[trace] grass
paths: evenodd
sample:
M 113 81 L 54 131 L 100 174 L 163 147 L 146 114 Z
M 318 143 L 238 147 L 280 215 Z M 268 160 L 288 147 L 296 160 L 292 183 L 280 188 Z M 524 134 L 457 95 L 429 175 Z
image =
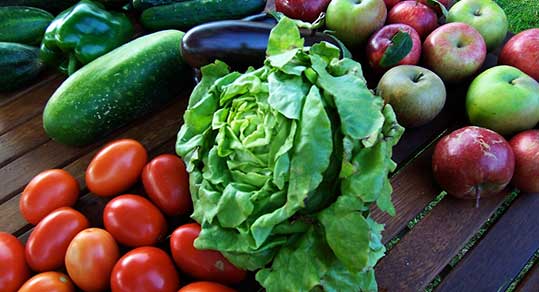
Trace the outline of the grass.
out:
M 509 31 L 516 33 L 531 28 L 539 28 L 539 0 L 495 0 L 504 10 L 507 15 L 509 23 Z

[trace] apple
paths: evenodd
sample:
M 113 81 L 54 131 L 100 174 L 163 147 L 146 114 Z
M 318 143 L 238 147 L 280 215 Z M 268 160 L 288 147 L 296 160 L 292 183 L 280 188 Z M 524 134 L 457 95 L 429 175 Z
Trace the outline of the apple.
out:
M 409 25 L 414 28 L 422 39 L 423 39 L 436 28 L 438 27 L 438 17 L 434 10 L 427 6 L 417 1 L 402 1 L 395 5 L 388 13 L 388 24 L 401 23 Z
M 386 103 L 389 103 L 395 110 L 399 123 L 405 127 L 415 127 L 423 125 L 429 122 L 437 116 L 444 106 L 446 99 L 446 90 L 443 82 L 436 74 L 429 70 L 418 66 L 410 65 L 402 65 L 393 68 L 386 72 L 380 80 L 376 89 L 376 94 L 382 97 Z
M 399 2 L 402 0 L 384 0 L 385 3 L 388 10 L 390 9 Z
M 455 1 L 456 0 L 438 0 L 438 2 L 442 4 L 447 9 L 448 9 L 452 6 Z M 430 6 L 429 1 L 430 0 L 419 0 L 419 2 L 428 6 Z M 434 10 L 441 10 L 438 8 Z
M 483 37 L 487 46 L 487 51 L 492 51 L 502 44 L 507 34 L 508 26 L 508 21 L 505 13 L 501 7 L 492 0 L 461 0 L 454 5 L 449 11 L 446 20 L 449 22 L 461 22 L 469 24 L 477 30 Z
M 405 24 L 392 24 L 383 27 L 371 36 L 367 44 L 366 52 L 369 64 L 376 72 L 383 72 L 397 65 L 402 65 L 406 64 L 410 65 L 414 65 L 418 63 L 421 55 L 421 41 L 417 32 L 411 27 Z M 393 45 L 392 39 L 400 30 L 408 34 L 412 40 L 412 47 L 409 53 L 401 60 L 393 66 L 388 67 L 384 67 L 379 64 L 389 46 Z
M 534 79 L 539 81 L 539 28 L 533 28 L 521 32 L 511 38 L 504 46 L 501 51 L 499 58 L 499 64 L 509 65 L 516 67 L 532 77 Z
M 354 0 L 332 0 L 329 5 L 326 12 L 326 25 L 329 30 L 335 31 L 336 36 L 346 45 L 352 49 L 364 45 L 371 34 L 383 26 L 386 20 L 387 10 L 383 0 L 364 0 L 360 1 Z
M 321 13 L 325 11 L 331 0 L 311 0 L 307 1 L 303 0 L 275 0 L 276 11 L 281 12 L 290 18 L 297 19 L 309 22 L 313 22 L 319 17 Z
M 493 131 L 484 128 L 469 126 L 457 130 L 444 137 L 436 144 L 432 159 L 432 167 L 434 176 L 439 185 L 449 194 L 458 198 L 477 200 L 497 194 L 508 185 L 514 173 L 515 161 L 514 155 L 510 145 L 502 136 Z
M 439 27 L 430 34 L 426 39 L 423 44 L 422 52 L 425 65 L 430 68 L 446 82 L 455 82 L 462 81 L 477 72 L 485 61 L 486 55 L 486 45 L 480 33 L 472 27 L 467 24 L 461 23 L 450 23 Z
M 523 72 L 514 67 L 504 65 L 491 68 L 485 71 L 475 78 L 469 87 L 466 98 L 466 110 L 471 123 L 475 125 L 491 129 L 503 135 L 510 134 L 533 128 L 539 121 L 539 83 Z
M 515 135 L 509 142 L 515 155 L 515 169 L 512 182 L 514 186 L 521 190 L 520 191 L 538 193 L 539 191 L 539 130 L 528 130 Z

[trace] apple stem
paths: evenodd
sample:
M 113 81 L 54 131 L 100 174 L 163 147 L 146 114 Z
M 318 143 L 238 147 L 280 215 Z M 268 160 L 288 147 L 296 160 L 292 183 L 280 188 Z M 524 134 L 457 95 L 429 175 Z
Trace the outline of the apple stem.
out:
M 475 190 L 476 199 L 475 208 L 479 208 L 480 194 L 480 188 L 478 187 L 476 187 Z

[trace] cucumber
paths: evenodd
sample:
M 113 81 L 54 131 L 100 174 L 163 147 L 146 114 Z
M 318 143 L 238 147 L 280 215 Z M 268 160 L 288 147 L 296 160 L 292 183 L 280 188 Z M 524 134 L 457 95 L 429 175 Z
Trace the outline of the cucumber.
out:
M 0 42 L 0 92 L 13 90 L 25 85 L 36 78 L 43 69 L 44 65 L 39 58 L 39 49 L 37 48 L 21 44 L 4 42 Z
M 38 8 L 18 6 L 7 6 L 5 7 L 0 7 L 0 42 L 12 42 L 33 45 L 37 45 L 41 43 L 45 30 L 55 17 L 48 12 Z
M 132 0 L 132 4 L 135 9 L 139 10 L 143 10 L 156 6 L 165 5 L 173 3 L 180 2 L 191 1 L 189 0 Z
M 144 11 L 141 16 L 141 23 L 146 29 L 155 30 L 168 29 L 172 28 L 177 29 L 187 29 L 200 24 L 212 21 L 228 19 L 237 19 L 262 11 L 265 5 L 265 0 L 192 0 L 186 2 L 174 3 L 150 8 Z
M 57 89 L 49 100 L 44 110 L 43 117 L 44 128 L 49 137 L 61 143 L 72 145 L 84 145 L 95 141 L 99 138 L 112 131 L 166 103 L 179 94 L 192 79 L 182 58 L 180 46 L 184 33 L 176 30 L 165 30 L 138 38 L 100 57 L 86 65 L 72 75 Z
M 55 14 L 64 10 L 76 4 L 80 0 L 0 0 L 0 7 L 7 6 L 26 6 L 40 8 Z

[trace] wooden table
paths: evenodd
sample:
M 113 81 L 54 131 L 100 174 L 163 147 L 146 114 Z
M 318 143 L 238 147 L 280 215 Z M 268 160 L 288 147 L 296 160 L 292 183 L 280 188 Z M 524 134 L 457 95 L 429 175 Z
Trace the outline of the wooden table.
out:
M 475 208 L 473 202 L 457 200 L 446 196 L 413 227 L 410 222 L 430 204 L 441 192 L 432 177 L 430 164 L 433 145 L 442 135 L 465 124 L 463 109 L 464 97 L 467 83 L 449 88 L 448 102 L 442 113 L 429 125 L 408 131 L 394 150 L 394 159 L 400 166 L 391 179 L 394 188 L 393 199 L 398 215 L 393 218 L 374 210 L 375 219 L 387 225 L 383 234 L 385 243 L 392 241 L 392 247 L 376 268 L 380 291 L 421 291 L 438 275 L 442 281 L 434 291 L 504 291 L 539 248 L 539 194 L 521 194 L 511 201 L 507 202 L 506 192 L 490 199 L 482 199 L 479 208 Z M 102 222 L 100 212 L 106 201 L 88 193 L 84 180 L 84 171 L 92 157 L 103 144 L 115 138 L 126 137 L 138 140 L 146 146 L 152 156 L 163 153 L 173 153 L 177 132 L 182 122 L 182 114 L 186 106 L 190 88 L 174 102 L 155 113 L 138 120 L 119 130 L 98 142 L 82 148 L 67 147 L 50 140 L 42 129 L 42 110 L 47 100 L 65 77 L 50 72 L 43 75 L 40 82 L 18 92 L 0 95 L 0 231 L 12 233 L 25 241 L 32 228 L 21 216 L 17 207 L 21 191 L 31 178 L 43 170 L 53 168 L 64 168 L 76 177 L 82 188 L 81 198 L 75 207 L 88 216 L 93 225 L 100 226 Z M 539 265 L 535 265 L 518 286 L 517 291 L 539 291 Z M 456 265 L 448 264 L 487 222 L 490 227 Z M 509 206 L 506 211 L 493 222 L 489 218 L 504 204 Z M 488 65 L 495 65 L 496 57 L 489 54 Z

